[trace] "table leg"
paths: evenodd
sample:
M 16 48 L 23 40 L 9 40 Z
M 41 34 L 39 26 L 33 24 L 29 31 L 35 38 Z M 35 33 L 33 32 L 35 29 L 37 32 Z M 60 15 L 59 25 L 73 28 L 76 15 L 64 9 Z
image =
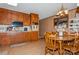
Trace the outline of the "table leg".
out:
M 62 49 L 62 41 L 59 41 L 60 47 L 60 55 L 62 55 L 63 54 Z

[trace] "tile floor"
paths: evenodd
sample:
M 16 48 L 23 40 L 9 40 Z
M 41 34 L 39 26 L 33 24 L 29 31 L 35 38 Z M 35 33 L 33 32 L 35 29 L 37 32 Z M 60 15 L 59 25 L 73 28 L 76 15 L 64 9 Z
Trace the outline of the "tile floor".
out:
M 44 39 L 39 39 L 38 41 L 34 41 L 28 42 L 17 44 L 11 45 L 10 47 L 0 48 L 0 55 L 45 55 L 45 43 Z M 58 55 L 58 52 L 53 53 L 56 55 Z M 69 54 L 68 52 L 67 55 Z M 51 54 L 46 54 L 49 55 Z
M 3 55 L 44 55 L 44 50 L 45 52 L 44 48 L 45 50 L 45 44 L 43 39 L 41 39 L 37 41 L 33 41 L 19 44 L 12 45 L 9 47 L 1 49 L 1 53 L 0 54 Z

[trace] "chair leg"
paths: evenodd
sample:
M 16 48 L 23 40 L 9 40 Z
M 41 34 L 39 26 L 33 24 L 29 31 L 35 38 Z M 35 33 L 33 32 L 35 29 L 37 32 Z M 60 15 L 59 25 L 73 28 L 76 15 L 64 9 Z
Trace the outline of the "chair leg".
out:
M 79 51 L 78 51 L 73 54 L 78 55 Z
M 70 54 L 73 55 L 73 52 L 70 51 L 65 49 L 65 51 L 72 53 Z
M 47 47 L 45 47 L 45 56 L 47 53 Z

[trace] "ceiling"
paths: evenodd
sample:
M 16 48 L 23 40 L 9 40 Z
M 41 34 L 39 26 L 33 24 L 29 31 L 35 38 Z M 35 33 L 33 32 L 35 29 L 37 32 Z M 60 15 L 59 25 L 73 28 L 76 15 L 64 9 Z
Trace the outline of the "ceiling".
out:
M 0 3 L 0 7 L 9 9 L 22 12 L 27 13 L 32 13 L 30 12 L 34 13 L 32 12 L 39 14 L 40 19 L 46 18 L 50 16 L 54 15 L 60 10 L 62 3 L 18 3 L 18 5 L 16 6 L 9 5 L 6 3 Z M 70 9 L 76 8 L 77 6 L 77 4 L 75 3 L 65 3 L 63 4 L 64 8 L 69 10 Z

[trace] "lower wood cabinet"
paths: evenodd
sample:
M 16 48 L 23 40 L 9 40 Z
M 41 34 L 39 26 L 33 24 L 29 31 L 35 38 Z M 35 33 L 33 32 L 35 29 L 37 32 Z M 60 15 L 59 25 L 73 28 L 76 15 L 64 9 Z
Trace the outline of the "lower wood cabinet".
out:
M 8 37 L 6 33 L 0 33 L 0 45 L 3 46 L 7 46 L 11 43 L 10 42 L 9 35 Z
M 31 41 L 38 40 L 38 31 L 32 31 L 30 35 L 30 39 Z
M 25 32 L 25 41 L 30 41 L 30 32 Z
M 33 41 L 38 40 L 38 32 L 36 31 L 32 31 L 34 32 L 14 32 L 10 33 L 4 32 L 6 33 L 0 33 L 0 45 L 3 46 L 8 46 L 8 45 L 21 43 L 29 41 Z
M 11 40 L 11 44 L 15 44 L 25 42 L 25 33 L 23 32 L 21 33 L 16 33 L 12 35 L 9 35 L 10 38 L 9 39 Z

